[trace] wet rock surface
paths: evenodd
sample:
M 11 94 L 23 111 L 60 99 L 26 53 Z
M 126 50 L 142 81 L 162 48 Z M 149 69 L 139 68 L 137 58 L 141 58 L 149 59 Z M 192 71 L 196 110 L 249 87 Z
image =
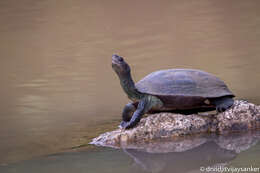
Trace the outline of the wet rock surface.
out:
M 177 139 L 181 136 L 200 135 L 208 133 L 226 134 L 231 132 L 246 131 L 255 129 L 259 129 L 260 125 L 260 106 L 255 105 L 246 101 L 240 100 L 236 100 L 233 106 L 228 110 L 222 113 L 209 113 L 186 115 L 171 113 L 162 113 L 152 114 L 147 117 L 141 119 L 139 123 L 135 128 L 127 130 L 122 129 L 118 129 L 113 131 L 104 133 L 97 137 L 92 140 L 91 144 L 99 145 L 104 146 L 119 147 L 128 148 L 137 148 L 141 146 L 154 145 L 152 141 L 165 139 L 165 141 L 172 139 Z M 174 143 L 171 147 L 181 151 L 184 147 L 189 148 L 189 146 L 179 147 L 178 143 Z M 194 142 L 199 144 L 204 141 L 190 140 L 191 146 L 194 146 Z M 168 146 L 167 141 L 165 146 Z

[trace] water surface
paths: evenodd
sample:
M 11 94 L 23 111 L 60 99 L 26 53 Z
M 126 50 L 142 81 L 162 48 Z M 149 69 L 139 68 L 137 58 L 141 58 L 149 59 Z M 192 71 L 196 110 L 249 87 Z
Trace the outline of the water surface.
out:
M 138 173 L 171 173 L 175 172 L 188 173 L 199 173 L 201 169 L 212 169 L 221 167 L 232 168 L 230 167 L 243 168 L 253 167 L 259 170 L 260 162 L 258 158 L 260 149 L 259 141 L 260 137 L 259 133 L 250 133 L 236 134 L 225 136 L 221 136 L 207 135 L 183 140 L 173 141 L 178 143 L 179 145 L 174 145 L 172 141 L 167 142 L 168 146 L 164 145 L 166 143 L 159 142 L 156 147 L 148 147 L 145 151 L 133 149 L 118 150 L 106 148 L 100 148 L 90 151 L 73 152 L 61 153 L 42 157 L 7 165 L 0 166 L 0 171 L 8 173 L 18 172 L 21 173 L 35 172 L 44 173 L 54 173 L 58 172 L 69 173 L 74 172 L 81 173 L 85 172 L 98 173 L 105 173 L 124 172 L 129 173 L 133 172 Z

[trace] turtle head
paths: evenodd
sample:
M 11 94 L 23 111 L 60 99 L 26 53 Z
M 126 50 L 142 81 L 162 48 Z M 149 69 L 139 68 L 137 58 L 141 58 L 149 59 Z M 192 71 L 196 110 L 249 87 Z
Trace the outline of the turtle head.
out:
M 135 86 L 133 79 L 132 81 L 130 66 L 125 62 L 123 58 L 119 56 L 114 54 L 112 57 L 112 67 L 117 74 L 120 80 L 120 83 L 123 89 L 130 99 L 135 100 L 140 99 L 142 96 L 142 94 L 138 92 L 138 91 Z
M 126 76 L 130 74 L 130 69 L 129 65 L 125 62 L 123 58 L 119 56 L 114 54 L 112 57 L 112 67 L 119 77 L 121 77 Z

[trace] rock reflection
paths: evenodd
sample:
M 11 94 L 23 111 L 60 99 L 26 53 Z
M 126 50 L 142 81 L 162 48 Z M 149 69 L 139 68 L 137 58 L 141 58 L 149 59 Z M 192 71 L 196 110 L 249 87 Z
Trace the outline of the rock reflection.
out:
M 252 132 L 244 134 L 235 134 L 224 136 L 207 136 L 191 139 L 185 139 L 181 141 L 173 142 L 158 142 L 153 144 L 149 144 L 143 147 L 136 149 L 124 149 L 125 153 L 133 159 L 135 163 L 134 165 L 142 168 L 144 171 L 156 173 L 162 172 L 164 173 L 171 172 L 200 172 L 200 167 L 203 166 L 204 167 L 220 165 L 226 165 L 237 156 L 240 152 L 248 149 L 256 144 L 259 140 L 260 136 L 259 137 L 260 131 L 252 133 Z

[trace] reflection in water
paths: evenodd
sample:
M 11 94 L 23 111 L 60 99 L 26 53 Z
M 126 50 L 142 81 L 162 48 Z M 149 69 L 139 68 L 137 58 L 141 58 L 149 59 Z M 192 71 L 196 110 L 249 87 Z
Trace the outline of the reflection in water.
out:
M 125 150 L 126 153 L 133 158 L 136 163 L 147 172 L 158 173 L 184 172 L 188 172 L 194 170 L 199 170 L 200 166 L 213 166 L 216 164 L 224 163 L 233 160 L 237 154 L 233 151 L 226 150 L 220 148 L 216 143 L 212 142 L 208 142 L 194 149 L 183 152 L 177 153 L 172 152 L 172 153 L 152 153 L 141 152 L 137 150 L 133 150 L 129 149 Z
M 143 169 L 148 172 L 156 173 L 187 172 L 200 172 L 200 166 L 206 167 L 211 166 L 211 167 L 228 165 L 228 163 L 232 160 L 242 151 L 244 151 L 257 144 L 260 138 L 258 131 L 254 134 L 249 133 L 247 134 L 236 134 L 225 136 L 212 137 L 208 136 L 206 142 L 204 138 L 196 138 L 197 142 L 187 140 L 179 141 L 177 144 L 184 147 L 180 152 L 180 148 L 171 148 L 172 150 L 171 152 L 168 147 L 168 152 L 165 152 L 165 143 L 161 143 L 159 142 L 147 148 L 140 150 L 132 149 L 128 149 L 124 150 L 136 163 L 139 166 Z M 168 144 L 172 143 L 176 146 L 175 142 L 168 142 Z M 198 142 L 199 146 L 193 145 Z M 157 149 L 161 146 L 161 151 Z M 202 142 L 198 141 L 201 139 Z
M 137 81 L 149 73 L 160 69 L 177 68 L 194 68 L 207 71 L 220 77 L 238 97 L 260 104 L 259 86 L 260 82 L 259 64 L 260 46 L 260 1 L 256 0 L 247 1 L 243 0 L 215 1 L 206 0 L 202 1 L 192 0 L 186 1 L 168 0 L 162 1 L 150 0 L 149 2 L 134 0 L 129 1 L 113 0 L 109 1 L 105 0 L 94 1 L 86 0 L 71 1 L 53 0 L 36 1 L 32 0 L 0 0 L 0 55 L 1 59 L 0 68 L 0 80 L 1 84 L 0 95 L 0 163 L 13 162 L 51 153 L 55 153 L 71 147 L 86 143 L 92 138 L 118 125 L 122 108 L 129 101 L 121 89 L 120 85 L 111 67 L 111 54 L 116 53 L 126 58 L 132 68 L 133 78 Z
M 174 141 L 168 142 L 169 146 L 166 151 L 166 142 L 162 142 L 158 141 L 155 145 L 148 146 L 141 150 L 133 149 L 121 150 L 117 150 L 105 148 L 100 148 L 95 151 L 87 151 L 64 153 L 57 154 L 7 165 L 0 166 L 0 172 L 10 173 L 14 172 L 25 173 L 31 172 L 46 173 L 54 173 L 58 172 L 69 173 L 74 172 L 81 173 L 85 172 L 98 173 L 129 173 L 133 172 L 138 173 L 183 173 L 200 172 L 200 167 L 217 166 L 233 166 L 232 161 L 236 159 L 243 150 L 243 154 L 248 153 L 248 157 L 252 156 L 254 151 L 248 150 L 253 146 L 257 146 L 259 147 L 260 131 L 252 133 L 239 134 L 224 136 L 217 136 L 215 135 L 179 140 L 175 143 Z M 259 166 L 259 162 L 251 160 L 253 166 Z M 245 158 L 247 160 L 251 159 Z

